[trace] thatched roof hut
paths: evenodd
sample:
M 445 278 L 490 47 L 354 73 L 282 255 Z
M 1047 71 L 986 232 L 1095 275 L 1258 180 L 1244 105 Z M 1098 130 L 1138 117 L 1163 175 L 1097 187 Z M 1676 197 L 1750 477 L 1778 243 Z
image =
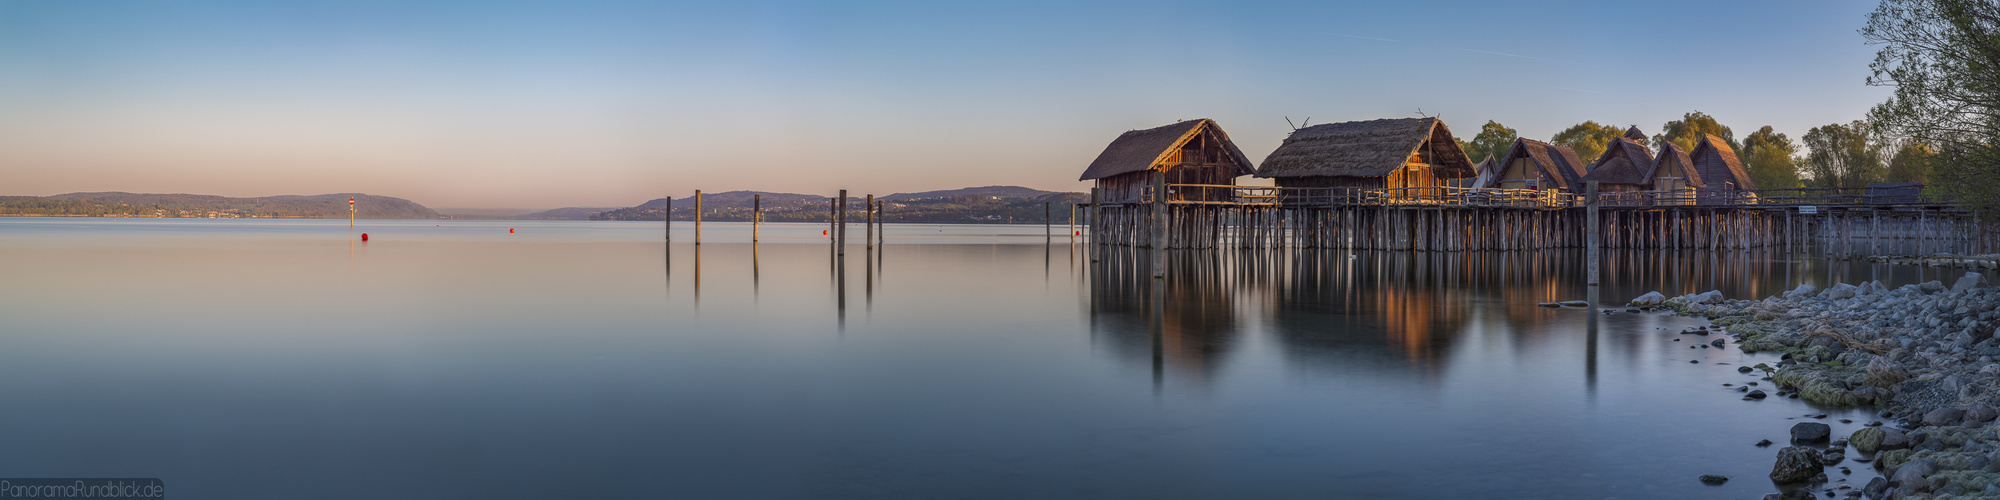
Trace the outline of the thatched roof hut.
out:
M 1444 180 L 1475 177 L 1475 167 L 1442 122 L 1435 118 L 1402 118 L 1322 124 L 1296 130 L 1262 162 L 1256 176 L 1276 179 L 1278 186 L 1303 187 L 1362 187 L 1383 188 L 1441 186 Z
M 1565 189 L 1577 192 L 1582 177 L 1586 175 L 1585 166 L 1572 149 L 1524 138 L 1518 138 L 1496 165 L 1496 175 L 1481 187 L 1519 189 Z
M 1104 202 L 1129 202 L 1138 200 L 1138 189 L 1147 182 L 1152 171 L 1163 171 L 1171 184 L 1196 184 L 1233 185 L 1237 176 L 1255 174 L 1254 166 L 1212 119 L 1195 119 L 1144 130 L 1127 131 L 1112 141 L 1086 169 L 1078 180 L 1097 180 Z M 1179 199 L 1207 199 L 1214 196 L 1230 196 L 1219 189 L 1180 193 Z
M 1635 125 L 1628 128 L 1628 130 L 1621 137 L 1643 144 L 1649 138 Z
M 1647 174 L 1653 183 L 1652 190 L 1675 190 L 1692 187 L 1698 188 L 1703 186 L 1703 181 L 1698 171 L 1693 168 L 1693 163 L 1689 155 L 1676 144 L 1668 142 L 1659 153 Z
M 1599 182 L 1601 190 L 1645 190 L 1650 182 L 1653 157 L 1646 147 L 1626 137 L 1617 137 L 1607 143 L 1605 151 L 1589 166 L 1587 174 L 1580 180 L 1587 181 L 1595 180 Z
M 1728 142 L 1712 134 L 1705 134 L 1689 154 L 1695 171 L 1704 181 L 1703 188 L 1713 190 L 1754 190 L 1758 188 Z

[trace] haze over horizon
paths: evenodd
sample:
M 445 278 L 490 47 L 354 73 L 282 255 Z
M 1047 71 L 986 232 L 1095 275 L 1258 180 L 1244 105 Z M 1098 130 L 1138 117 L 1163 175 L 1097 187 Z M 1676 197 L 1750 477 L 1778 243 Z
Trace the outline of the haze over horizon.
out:
M 1195 118 L 1214 118 L 1253 160 L 1261 160 L 1289 132 L 1284 117 L 1318 123 L 1431 114 L 1466 138 L 1494 119 L 1538 140 L 1586 119 L 1649 132 L 1690 111 L 1704 111 L 1742 135 L 1766 124 L 1797 139 L 1810 127 L 1859 119 L 1890 90 L 1862 84 L 1875 51 L 1857 34 L 1876 1 L 1689 2 L 1670 5 L 1592 2 L 1213 3 L 1015 2 L 995 5 L 777 2 L 665 3 L 280 2 L 0 2 L 0 196 L 110 191 L 256 196 L 358 192 L 403 198 L 434 207 L 628 206 L 697 189 L 825 193 L 841 188 L 882 194 L 1005 184 L 1072 192 L 1081 169 L 1118 133 Z

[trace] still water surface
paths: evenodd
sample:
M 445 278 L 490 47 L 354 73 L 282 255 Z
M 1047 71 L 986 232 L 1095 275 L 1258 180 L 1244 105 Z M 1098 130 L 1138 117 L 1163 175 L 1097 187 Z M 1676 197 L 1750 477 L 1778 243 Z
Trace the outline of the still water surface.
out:
M 47 219 L 0 218 L 0 462 L 0 477 L 159 477 L 180 498 L 1105 498 L 1754 498 L 1776 490 L 1765 478 L 1776 448 L 1755 448 L 1809 413 L 1827 412 L 1838 436 L 1870 420 L 1863 410 L 1815 409 L 1795 400 L 1742 401 L 1724 384 L 1757 381 L 1733 368 L 1774 358 L 1689 346 L 1712 338 L 1677 334 L 1698 319 L 1535 307 L 1537 302 L 1586 298 L 1575 256 L 1551 252 L 1470 255 L 1228 252 L 1172 254 L 1169 279 L 1151 280 L 1148 256 L 1100 254 L 1032 226 L 891 226 L 883 250 L 869 252 L 856 225 L 842 266 L 816 225 L 767 224 L 757 246 L 743 224 L 708 224 L 697 248 L 691 224 L 677 223 L 669 246 L 657 222 L 365 221 L 351 232 L 344 221 Z M 1719 288 L 1731 297 L 1767 296 L 1795 284 L 1880 279 L 1891 287 L 1956 273 L 1751 254 L 1614 253 L 1606 262 L 1605 303 L 1657 289 L 1671 295 Z M 1735 477 L 1720 488 L 1699 484 L 1701 473 Z

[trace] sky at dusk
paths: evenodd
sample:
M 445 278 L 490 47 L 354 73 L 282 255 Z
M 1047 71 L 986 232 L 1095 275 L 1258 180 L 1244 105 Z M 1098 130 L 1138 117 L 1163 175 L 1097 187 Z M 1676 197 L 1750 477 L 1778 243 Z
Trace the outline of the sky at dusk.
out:
M 1649 134 L 1692 110 L 1704 111 L 1742 135 L 1768 124 L 1796 139 L 1811 127 L 1859 119 L 1890 90 L 1863 84 L 1875 51 L 1858 36 L 1873 1 L 1499 2 L 612 2 L 0 0 L 0 195 L 46 195 L 82 191 L 174 192 L 242 196 L 355 192 L 401 197 L 433 207 L 628 206 L 693 190 L 879 194 L 990 185 L 1083 191 L 1077 175 L 1118 133 L 1195 118 L 1214 118 L 1253 160 L 1262 160 L 1289 132 L 1285 119 L 1325 122 L 1433 115 L 1466 139 L 1493 119 L 1540 140 L 1583 120 L 1638 126 Z

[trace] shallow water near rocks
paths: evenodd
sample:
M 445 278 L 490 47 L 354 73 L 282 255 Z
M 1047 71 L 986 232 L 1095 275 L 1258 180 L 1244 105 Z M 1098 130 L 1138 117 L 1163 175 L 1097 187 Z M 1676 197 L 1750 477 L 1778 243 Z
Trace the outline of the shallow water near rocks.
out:
M 1062 225 L 1048 238 L 1040 226 L 891 226 L 879 253 L 867 250 L 857 224 L 840 265 L 817 224 L 766 224 L 755 246 L 745 224 L 706 224 L 698 247 L 690 223 L 676 222 L 668 245 L 658 222 L 422 221 L 339 221 L 0 219 L 0 448 L 0 475 L 15 477 L 161 477 L 175 496 L 202 498 L 644 497 L 829 498 L 1327 498 L 1753 498 L 1778 490 L 1765 477 L 1793 422 L 1822 421 L 1840 438 L 1876 418 L 1859 409 L 1817 409 L 1793 399 L 1745 400 L 1727 384 L 1768 383 L 1734 369 L 1777 358 L 1696 346 L 1718 337 L 1679 334 L 1702 321 L 1663 314 L 1540 308 L 1536 303 L 1587 298 L 1577 253 L 1171 252 L 1168 279 L 1150 279 L 1151 257 L 1071 245 Z M 1952 281 L 1960 272 L 1755 253 L 1610 253 L 1599 304 L 1615 304 L 1653 289 L 1671 296 L 1715 289 L 1732 298 L 1769 296 L 1800 283 Z M 1848 456 L 1857 488 L 1874 473 Z M 1701 484 L 1702 473 L 1731 476 L 1721 487 Z

